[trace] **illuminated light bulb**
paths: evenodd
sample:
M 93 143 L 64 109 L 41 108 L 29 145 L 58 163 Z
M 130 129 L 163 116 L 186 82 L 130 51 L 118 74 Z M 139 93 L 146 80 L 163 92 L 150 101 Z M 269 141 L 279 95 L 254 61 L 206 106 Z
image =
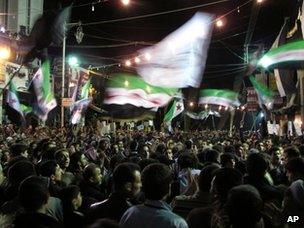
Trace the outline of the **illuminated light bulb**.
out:
M 219 112 L 222 108 L 222 106 L 219 106 L 218 110 L 219 108 Z
M 226 106 L 225 109 L 226 112 L 228 110 L 228 106 Z
M 128 59 L 125 63 L 126 66 L 128 67 L 132 65 L 131 61 L 129 60 Z
M 145 58 L 147 61 L 151 60 L 151 54 L 149 53 L 145 53 Z
M 95 8 L 93 3 L 92 5 L 92 9 L 91 7 L 92 12 L 94 12 Z
M 0 48 L 0 59 L 6 59 L 4 60 L 9 59 L 10 55 L 10 50 L 6 48 Z
M 121 0 L 122 4 L 126 6 L 129 5 L 130 1 L 131 0 Z
M 140 63 L 141 61 L 139 57 L 135 57 L 134 61 L 136 62 L 134 63 Z
M 206 110 L 208 108 L 208 104 L 206 104 L 205 107 Z
M 193 107 L 195 105 L 193 104 L 195 103 L 191 102 L 189 103 L 190 107 Z
M 220 19 L 216 21 L 216 26 L 218 27 L 222 27 L 223 25 L 223 21 Z

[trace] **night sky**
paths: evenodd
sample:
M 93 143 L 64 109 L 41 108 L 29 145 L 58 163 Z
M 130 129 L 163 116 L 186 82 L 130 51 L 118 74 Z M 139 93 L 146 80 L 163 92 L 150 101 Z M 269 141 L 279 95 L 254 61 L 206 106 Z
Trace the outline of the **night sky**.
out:
M 231 11 L 235 10 L 224 18 L 226 24 L 221 28 L 214 28 L 207 61 L 207 66 L 202 83 L 202 87 L 226 88 L 231 88 L 233 81 L 235 75 L 241 71 L 243 66 L 244 46 L 245 39 L 251 13 L 253 1 L 241 0 L 232 0 L 225 2 L 216 4 L 209 6 L 191 10 L 140 19 L 97 25 L 83 25 L 84 36 L 83 41 L 78 45 L 74 35 L 76 28 L 72 28 L 69 33 L 67 44 L 73 46 L 67 48 L 68 54 L 76 54 L 80 56 L 81 61 L 84 66 L 101 66 L 124 61 L 135 56 L 136 51 L 146 46 L 139 44 L 141 42 L 153 43 L 157 42 L 176 29 L 193 16 L 195 12 L 200 11 L 211 13 L 218 17 Z M 76 22 L 80 21 L 85 24 L 91 22 L 104 21 L 166 11 L 170 10 L 217 2 L 213 0 L 131 0 L 131 4 L 127 7 L 122 6 L 119 0 L 109 0 L 105 2 L 82 0 L 75 0 L 72 12 L 72 18 L 71 22 Z M 264 0 L 261 6 L 256 25 L 254 26 L 253 35 L 250 45 L 250 51 L 256 50 L 256 45 L 263 44 L 266 50 L 271 46 L 281 27 L 285 16 L 289 16 L 293 14 L 297 0 Z M 129 42 L 137 42 L 139 43 L 123 47 L 113 47 L 113 45 L 125 44 Z M 99 68 L 99 72 L 109 72 L 117 70 L 112 68 Z M 53 1 L 47 1 L 46 8 L 55 7 L 56 3 Z M 92 4 L 88 3 L 94 3 L 94 11 L 92 11 Z M 96 48 L 91 46 L 104 46 L 101 48 Z M 244 7 L 236 8 L 244 3 Z M 61 1 L 65 4 L 70 1 Z M 122 68 L 121 71 L 128 70 Z M 81 46 L 87 46 L 82 49 Z

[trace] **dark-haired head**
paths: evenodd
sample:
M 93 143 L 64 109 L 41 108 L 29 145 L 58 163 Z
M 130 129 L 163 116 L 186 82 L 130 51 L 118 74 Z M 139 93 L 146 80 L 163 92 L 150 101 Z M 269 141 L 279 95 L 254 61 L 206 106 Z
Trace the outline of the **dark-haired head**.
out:
M 212 182 L 211 191 L 215 197 L 219 202 L 222 205 L 226 202 L 227 196 L 230 189 L 243 183 L 243 179 L 241 173 L 240 174 L 237 170 L 230 168 L 221 168 L 215 172 L 215 174 L 214 178 Z
M 39 177 L 35 176 L 32 176 L 27 178 L 20 184 L 18 197 L 20 202 L 20 203 L 25 210 L 29 212 L 45 212 L 49 197 L 49 192 L 47 187 L 44 181 Z
M 118 165 L 115 169 L 113 174 L 114 190 L 123 194 L 127 196 L 128 197 L 133 197 L 138 194 L 141 188 L 141 183 L 140 168 L 137 164 L 125 162 Z
M 161 200 L 165 198 L 165 197 L 169 195 L 170 191 L 171 184 L 173 180 L 172 174 L 168 166 L 164 165 L 165 164 L 155 163 L 157 164 L 153 164 L 149 165 L 143 170 L 142 177 L 143 190 L 145 194 L 146 199 L 153 200 Z
M 297 158 L 293 158 L 289 160 L 285 166 L 286 172 L 287 172 L 286 174 L 290 182 L 293 182 L 299 179 L 304 180 L 304 159 L 299 157 Z
M 257 227 L 256 225 L 259 223 L 262 217 L 263 202 L 259 193 L 257 189 L 250 185 L 241 185 L 235 187 L 230 190 L 228 196 L 226 206 L 225 205 L 229 218 L 230 222 L 233 228 L 241 228 L 245 227 L 252 228 Z

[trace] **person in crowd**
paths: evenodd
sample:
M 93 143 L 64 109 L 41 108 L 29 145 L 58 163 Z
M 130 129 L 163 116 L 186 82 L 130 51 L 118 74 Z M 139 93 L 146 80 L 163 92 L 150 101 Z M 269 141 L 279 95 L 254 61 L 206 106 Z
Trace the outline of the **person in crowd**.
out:
M 82 152 L 78 151 L 74 153 L 73 153 L 70 158 L 70 164 L 68 170 L 74 175 L 73 179 L 73 183 L 79 184 L 83 179 L 83 171 L 85 167 L 88 163 L 88 161 L 84 154 Z
M 220 163 L 223 168 L 234 168 L 235 166 L 235 158 L 233 154 L 231 153 L 223 153 L 225 154 L 221 154 L 220 157 Z
M 285 174 L 283 165 L 281 164 L 280 157 L 280 151 L 279 147 L 271 147 L 268 151 L 268 153 L 271 157 L 270 163 L 270 167 L 269 174 L 271 175 L 274 185 L 285 184 L 286 184 L 286 176 Z
M 62 190 L 61 196 L 63 208 L 64 218 L 64 226 L 66 227 L 79 228 L 83 228 L 84 226 L 84 216 L 79 210 L 82 204 L 82 197 L 79 186 L 74 185 L 70 185 Z
M 60 196 L 60 193 L 63 187 L 65 187 L 65 183 L 62 182 L 62 176 L 63 172 L 62 170 L 56 162 L 55 160 L 50 160 L 42 163 L 39 168 L 39 174 L 44 177 L 46 177 L 50 179 L 49 189 L 50 193 L 51 196 L 58 197 Z
M 81 191 L 83 198 L 83 210 L 84 212 L 88 211 L 90 205 L 99 201 L 101 201 L 105 199 L 105 189 L 103 189 L 101 185 L 102 183 L 102 178 L 103 178 L 100 167 L 93 163 L 89 163 L 85 168 L 83 172 L 83 179 L 79 186 L 80 186 Z
M 172 227 L 187 228 L 188 226 L 185 220 L 172 212 L 170 207 L 165 201 L 166 197 L 170 194 L 170 186 L 173 180 L 171 171 L 166 165 L 162 164 L 151 164 L 144 169 L 142 176 L 143 190 L 146 199 L 144 204 L 132 207 L 127 210 L 122 217 L 120 221 L 120 225 L 122 228 L 126 228 L 130 227 L 135 228 L 143 227 L 147 228 L 164 227 L 170 228 Z
M 198 228 L 202 226 L 203 223 L 207 227 L 211 227 L 215 226 L 215 227 L 222 223 L 221 219 L 225 213 L 224 207 L 226 203 L 228 194 L 231 189 L 236 186 L 243 184 L 243 178 L 240 172 L 234 169 L 230 168 L 221 168 L 215 171 L 214 177 L 211 183 L 211 187 L 210 191 L 212 196 L 212 203 L 206 207 L 202 208 L 196 208 L 191 211 L 187 217 L 187 221 L 190 227 L 194 228 Z
M 21 143 L 18 143 L 11 145 L 10 150 L 11 157 L 14 158 L 12 157 L 22 156 L 26 158 L 28 158 L 28 146 L 25 144 Z
M 245 184 L 249 184 L 255 187 L 259 192 L 264 202 L 265 201 L 270 201 L 274 200 L 281 201 L 283 197 L 283 193 L 281 190 L 274 186 L 269 183 L 265 177 L 267 171 L 269 167 L 267 162 L 263 154 L 259 153 L 252 153 L 248 155 L 246 163 L 247 167 L 248 175 L 244 177 L 244 182 Z
M 235 187 L 230 190 L 227 199 L 225 206 L 227 217 L 222 217 L 222 222 L 225 223 L 219 226 L 220 227 L 243 228 L 243 227 L 250 228 L 264 228 L 264 221 L 262 217 L 263 201 L 258 191 L 253 186 L 249 185 L 241 185 Z
M 284 166 L 289 160 L 293 158 L 300 157 L 300 153 L 298 149 L 294 146 L 290 146 L 286 148 L 285 148 L 281 157 L 281 159 Z
M 74 176 L 73 175 L 72 173 L 68 171 L 68 168 L 70 164 L 70 156 L 68 150 L 64 149 L 59 149 L 61 150 L 57 150 L 55 154 L 55 159 L 57 163 L 60 167 L 63 173 L 62 176 L 62 181 L 67 185 L 71 184 L 73 181 Z
M 20 183 L 27 177 L 36 174 L 35 168 L 34 168 L 33 164 L 28 161 L 21 158 L 21 160 L 15 160 L 18 162 L 16 162 L 9 167 L 8 172 L 8 181 L 6 186 L 4 189 L 5 200 L 8 201 L 13 199 L 17 196 Z M 11 163 L 13 162 L 12 160 Z
M 299 158 L 294 158 L 289 160 L 286 165 L 285 167 L 288 179 L 291 184 L 287 190 L 286 190 L 283 202 L 282 214 L 283 222 L 287 220 L 289 215 L 295 215 L 299 216 L 299 220 L 296 225 L 303 226 L 304 226 L 304 159 L 297 157 Z
M 193 179 L 194 178 L 199 175 L 200 171 L 200 170 L 196 168 L 198 165 L 198 160 L 196 156 L 192 153 L 183 153 L 179 156 L 178 161 L 179 170 L 178 175 L 179 187 L 179 191 L 181 194 L 185 194 L 187 189 L 189 186 L 188 179 L 190 178 L 187 176 L 191 175 Z
M 48 203 L 49 197 L 49 193 L 48 189 L 43 181 L 38 177 L 32 176 L 34 177 L 29 177 L 24 180 L 20 185 L 18 196 L 21 206 L 24 208 L 25 212 L 17 216 L 16 217 L 13 223 L 15 228 L 24 228 L 25 226 L 30 227 L 40 227 L 57 228 L 64 227 L 57 220 L 47 215 L 46 214 L 46 210 Z
M 195 188 L 194 194 L 190 196 L 181 195 L 174 198 L 171 204 L 174 213 L 175 213 L 181 216 L 186 219 L 190 211 L 195 208 L 202 207 L 206 207 L 210 205 L 211 203 L 211 193 L 210 195 L 211 182 L 214 176 L 216 169 L 217 171 L 220 167 L 221 166 L 214 164 L 206 166 L 202 169 L 198 177 L 198 182 L 194 179 L 190 185 L 190 186 Z
M 89 223 L 98 219 L 105 218 L 111 219 L 115 221 L 119 222 L 122 216 L 127 209 L 132 206 L 129 200 L 137 196 L 141 189 L 141 180 L 140 169 L 138 165 L 131 163 L 120 163 L 115 169 L 113 175 L 113 184 L 114 190 L 112 194 L 104 201 L 96 203 L 90 206 L 90 210 L 88 216 L 88 221 Z

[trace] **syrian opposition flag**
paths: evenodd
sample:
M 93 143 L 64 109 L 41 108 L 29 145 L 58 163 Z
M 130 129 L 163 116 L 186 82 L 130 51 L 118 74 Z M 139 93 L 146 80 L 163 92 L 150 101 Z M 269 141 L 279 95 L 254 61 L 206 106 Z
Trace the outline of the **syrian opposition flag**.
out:
M 173 88 L 166 88 L 153 86 L 145 82 L 142 78 L 127 74 L 118 74 L 112 77 L 111 77 L 107 85 L 107 88 L 105 94 L 104 104 L 114 104 L 121 105 L 130 104 L 139 107 L 147 108 L 157 110 L 157 108 L 167 105 L 167 104 L 177 92 L 177 89 Z
M 274 93 L 263 84 L 256 81 L 256 80 L 252 74 L 249 78 L 256 92 L 257 92 L 259 101 L 260 107 L 262 107 L 262 104 L 266 106 L 267 109 L 271 109 L 273 108 L 274 100 Z
M 87 80 L 83 86 L 80 86 L 83 88 L 78 88 L 76 89 L 80 91 L 78 93 L 76 90 L 76 94 L 75 99 L 80 99 L 76 101 L 75 101 L 73 105 L 70 107 L 71 113 L 71 122 L 72 124 L 76 124 L 80 123 L 82 117 L 93 99 L 89 98 L 89 92 L 91 85 L 91 79 Z
M 240 105 L 240 103 L 238 99 L 238 94 L 232 91 L 228 90 L 208 89 L 204 89 L 200 91 L 199 105 L 200 104 L 210 104 L 222 106 L 229 106 L 236 107 Z
M 39 69 L 34 76 L 31 83 L 30 87 L 32 87 L 35 93 L 36 97 L 36 101 L 34 107 L 34 111 L 37 116 L 44 121 L 47 120 L 48 114 L 51 110 L 57 106 L 57 103 L 52 91 L 51 92 L 50 77 L 50 64 L 49 60 L 45 60 Z
M 294 42 L 285 44 L 276 48 L 273 48 L 270 50 L 259 60 L 258 65 L 263 66 L 261 67 L 267 68 L 274 65 L 281 64 L 289 62 L 304 61 L 304 40 Z
M 169 128 L 170 130 L 171 128 L 171 123 L 173 119 L 184 111 L 184 106 L 183 99 L 181 98 L 175 98 L 173 103 L 171 107 L 167 113 L 165 114 L 164 121 Z
M 212 31 L 212 22 L 213 18 L 210 14 L 202 13 L 196 13 L 192 18 L 177 30 L 172 33 L 155 45 L 140 51 L 140 56 L 142 59 L 137 68 L 138 74 L 148 83 L 155 86 L 180 88 L 189 87 L 189 86 L 199 88 L 201 82 L 204 69 Z
M 295 73 L 293 69 L 287 69 L 277 68 L 279 69 L 274 69 L 274 73 L 277 87 L 280 95 L 281 97 L 285 97 L 286 95 L 290 95 L 295 93 L 296 92 L 296 88 L 295 83 L 293 79 L 294 73 Z M 289 18 L 285 18 L 284 24 L 283 25 L 278 36 L 272 46 L 272 49 L 278 48 L 280 46 L 284 44 L 286 44 L 287 38 L 287 34 L 289 31 L 289 26 L 290 22 Z
M 198 113 L 192 112 L 186 112 L 186 115 L 193 119 L 199 120 L 203 120 L 209 118 L 207 117 L 212 116 L 221 117 L 220 113 L 216 111 L 208 110 L 210 111 L 202 111 Z
M 7 93 L 6 100 L 7 104 L 21 115 L 22 118 L 24 118 L 24 114 L 22 110 L 20 102 L 18 97 L 18 93 L 16 88 L 13 82 L 11 81 L 9 85 L 9 89 Z
M 71 122 L 72 124 L 76 124 L 80 123 L 81 119 L 84 114 L 84 113 L 91 102 L 93 100 L 90 98 L 85 98 L 83 99 L 78 101 L 73 104 L 71 111 Z

